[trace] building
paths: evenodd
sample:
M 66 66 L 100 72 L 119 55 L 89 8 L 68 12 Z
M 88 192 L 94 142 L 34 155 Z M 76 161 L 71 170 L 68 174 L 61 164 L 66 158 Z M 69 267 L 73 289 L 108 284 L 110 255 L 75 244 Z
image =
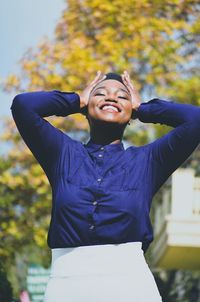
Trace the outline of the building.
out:
M 154 223 L 154 241 L 152 244 L 152 266 L 157 268 L 170 269 L 177 269 L 200 270 L 200 177 L 194 177 L 195 171 L 190 168 L 184 169 L 179 167 L 170 177 L 171 183 L 165 187 L 164 187 L 160 203 L 156 206 L 153 217 Z

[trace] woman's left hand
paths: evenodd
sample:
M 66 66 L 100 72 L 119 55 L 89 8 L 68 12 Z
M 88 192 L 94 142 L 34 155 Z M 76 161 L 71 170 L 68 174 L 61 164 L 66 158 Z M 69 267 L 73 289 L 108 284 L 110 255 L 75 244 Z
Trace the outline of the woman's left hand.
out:
M 130 77 L 127 71 L 123 71 L 125 72 L 122 75 L 122 79 L 124 83 L 124 84 L 127 88 L 129 91 L 131 96 L 132 108 L 133 112 L 135 110 L 137 110 L 141 103 L 141 100 L 140 96 L 138 92 L 131 82 Z

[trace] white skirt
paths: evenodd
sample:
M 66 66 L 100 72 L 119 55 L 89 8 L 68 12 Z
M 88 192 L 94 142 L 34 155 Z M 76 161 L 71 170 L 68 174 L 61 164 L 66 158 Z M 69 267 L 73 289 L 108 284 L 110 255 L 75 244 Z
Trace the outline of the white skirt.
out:
M 50 275 L 46 289 L 44 302 L 108 302 L 112 301 L 119 302 L 161 302 L 162 300 L 152 273 L 145 259 L 141 242 L 127 242 L 129 243 L 85 246 L 70 248 L 60 248 L 52 249 L 52 262 Z

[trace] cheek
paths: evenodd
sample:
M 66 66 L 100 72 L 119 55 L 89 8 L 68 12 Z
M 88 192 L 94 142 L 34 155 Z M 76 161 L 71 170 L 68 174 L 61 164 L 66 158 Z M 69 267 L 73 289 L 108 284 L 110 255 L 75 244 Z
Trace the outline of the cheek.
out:
M 92 109 L 97 106 L 97 104 L 99 100 L 97 98 L 91 97 L 90 97 L 88 101 L 88 109 Z
M 94 113 L 94 112 L 96 105 L 96 101 L 95 103 L 94 99 L 90 98 L 92 99 L 89 99 L 88 104 L 87 108 L 88 106 L 88 113 L 89 115 L 93 115 Z
M 127 103 L 126 109 L 125 107 L 127 114 L 130 114 L 131 116 L 132 112 L 132 105 L 130 102 L 128 105 Z
M 96 100 L 92 97 L 91 96 L 88 100 L 88 107 L 92 107 L 90 106 L 94 105 L 95 101 Z
M 94 102 L 91 100 L 89 100 L 88 105 L 88 111 L 91 111 L 94 107 Z

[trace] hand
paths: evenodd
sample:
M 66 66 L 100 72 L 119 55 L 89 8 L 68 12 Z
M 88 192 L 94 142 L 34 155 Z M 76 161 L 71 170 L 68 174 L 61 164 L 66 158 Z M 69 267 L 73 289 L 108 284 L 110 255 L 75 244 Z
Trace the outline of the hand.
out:
M 127 71 L 124 71 L 123 75 L 122 73 L 122 79 L 124 83 L 124 84 L 127 88 L 129 91 L 131 96 L 132 108 L 133 112 L 135 110 L 137 110 L 141 103 L 141 99 L 139 94 L 138 92 L 131 82 L 130 79 L 129 75 Z
M 98 71 L 96 76 L 94 80 L 84 89 L 82 93 L 79 94 L 80 98 L 80 112 L 84 114 L 86 114 L 86 107 L 87 107 L 90 95 L 91 92 L 94 87 L 100 82 L 107 77 L 105 76 L 107 75 L 102 74 L 101 71 Z

